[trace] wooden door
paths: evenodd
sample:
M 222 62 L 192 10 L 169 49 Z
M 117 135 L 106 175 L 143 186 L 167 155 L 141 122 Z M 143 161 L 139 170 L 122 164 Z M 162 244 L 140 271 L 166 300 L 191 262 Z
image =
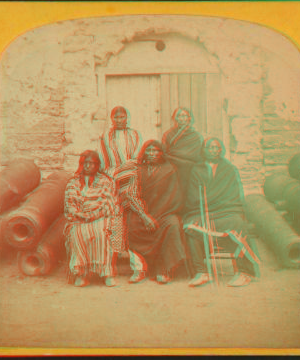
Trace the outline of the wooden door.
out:
M 107 117 L 109 120 L 111 111 L 114 107 L 120 105 L 125 107 L 129 111 L 130 115 L 129 127 L 140 131 L 143 141 L 150 139 L 160 139 L 160 133 L 159 129 L 160 119 L 160 75 L 120 75 L 118 76 L 106 76 L 106 90 L 107 112 Z
M 226 143 L 228 135 L 226 130 L 223 125 L 222 113 L 221 78 L 219 74 L 188 74 L 130 75 L 106 76 L 107 117 L 110 118 L 110 113 L 112 108 L 118 105 L 122 105 L 128 109 L 131 115 L 130 126 L 131 127 L 140 131 L 142 135 L 143 141 L 150 139 L 156 139 L 161 140 L 163 133 L 173 125 L 171 118 L 174 111 L 177 107 L 182 106 L 192 110 L 194 117 L 194 127 L 205 138 L 213 136 L 218 137 Z
M 172 126 L 171 116 L 177 107 L 182 106 L 192 110 L 194 117 L 194 128 L 201 133 L 204 138 L 215 136 L 224 140 L 223 122 L 222 118 L 221 95 L 221 79 L 219 74 L 161 74 L 161 132 L 163 133 Z

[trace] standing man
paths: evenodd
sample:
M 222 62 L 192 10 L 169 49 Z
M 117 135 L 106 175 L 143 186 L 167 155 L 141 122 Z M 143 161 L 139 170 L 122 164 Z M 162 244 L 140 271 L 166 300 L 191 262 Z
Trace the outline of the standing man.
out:
M 183 200 L 185 203 L 188 184 L 192 167 L 197 163 L 201 161 L 201 150 L 203 141 L 203 137 L 193 127 L 193 116 L 190 110 L 183 107 L 179 107 L 173 112 L 172 118 L 174 126 L 164 133 L 162 141 L 169 161 L 174 165 L 177 170 L 180 184 L 183 195 Z

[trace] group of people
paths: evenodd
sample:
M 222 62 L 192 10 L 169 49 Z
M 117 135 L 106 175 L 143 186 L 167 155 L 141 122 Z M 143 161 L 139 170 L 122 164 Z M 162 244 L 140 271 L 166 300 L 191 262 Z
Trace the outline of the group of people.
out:
M 193 127 L 193 118 L 191 112 L 186 108 L 181 107 L 175 110 L 172 117 L 174 126 L 163 135 L 162 142 L 155 140 L 149 140 L 143 143 L 139 132 L 127 126 L 128 112 L 124 107 L 118 106 L 111 111 L 112 126 L 99 143 L 98 151 L 87 150 L 80 156 L 78 169 L 66 187 L 65 200 L 65 214 L 67 221 L 65 232 L 68 261 L 68 280 L 76 286 L 87 286 L 92 272 L 104 278 L 106 286 L 115 286 L 116 263 L 119 253 L 129 251 L 132 274 L 129 283 L 139 283 L 149 276 L 161 284 L 166 284 L 173 280 L 175 269 L 184 262 L 190 270 L 191 276 L 188 286 L 200 286 L 213 281 L 215 275 L 207 258 L 215 245 L 213 234 L 220 233 L 227 235 L 219 238 L 217 243 L 237 254 L 237 272 L 227 285 L 234 286 L 248 285 L 255 276 L 256 257 L 247 243 L 246 235 L 246 224 L 243 211 L 243 192 L 240 178 L 236 167 L 224 158 L 225 149 L 221 140 L 214 138 L 205 140 Z

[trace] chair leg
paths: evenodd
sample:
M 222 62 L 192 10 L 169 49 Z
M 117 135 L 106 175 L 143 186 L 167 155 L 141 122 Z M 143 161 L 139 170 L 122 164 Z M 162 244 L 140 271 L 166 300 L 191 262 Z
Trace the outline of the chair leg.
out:
M 212 265 L 212 261 L 216 261 L 213 259 L 211 259 L 209 247 L 209 241 L 207 236 L 204 236 L 204 246 L 206 262 L 208 272 L 210 277 L 213 277 Z
M 238 271 L 237 265 L 236 258 L 233 257 L 232 259 L 232 263 L 234 272 L 235 275 Z
M 249 245 L 250 247 L 255 254 L 258 258 L 260 261 L 261 259 L 259 255 L 258 249 L 257 247 L 255 238 L 251 236 L 248 237 Z M 260 269 L 258 264 L 256 263 L 255 262 L 254 267 L 255 276 L 258 278 L 260 277 Z

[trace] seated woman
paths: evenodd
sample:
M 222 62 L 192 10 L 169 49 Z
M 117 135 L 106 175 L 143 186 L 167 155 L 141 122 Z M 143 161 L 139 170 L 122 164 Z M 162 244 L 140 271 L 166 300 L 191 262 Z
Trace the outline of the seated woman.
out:
M 85 286 L 89 284 L 88 277 L 91 273 L 95 273 L 104 278 L 107 286 L 112 286 L 116 285 L 114 278 L 113 259 L 114 252 L 119 250 L 122 244 L 119 243 L 120 239 L 115 239 L 114 219 L 120 215 L 120 209 L 118 204 L 115 199 L 115 188 L 114 181 L 109 177 L 100 171 L 100 160 L 98 154 L 94 151 L 86 150 L 80 157 L 78 169 L 74 176 L 67 185 L 65 193 L 65 215 L 68 221 L 65 229 L 66 241 L 66 246 L 69 263 L 69 283 L 75 282 L 75 286 Z
M 192 168 L 197 162 L 201 161 L 201 149 L 203 141 L 203 137 L 196 131 L 192 128 L 193 121 L 193 117 L 191 113 L 187 108 L 179 107 L 173 112 L 172 119 L 175 125 L 170 129 L 164 133 L 162 141 L 168 159 L 178 170 L 179 181 L 183 192 L 183 198 L 185 201 L 188 181 L 190 176 L 190 172 Z
M 237 273 L 228 285 L 233 286 L 240 286 L 247 285 L 255 275 L 256 257 L 241 234 L 245 235 L 245 225 L 243 207 L 243 192 L 242 185 L 238 171 L 234 165 L 224 158 L 225 150 L 223 143 L 218 138 L 212 138 L 205 141 L 203 148 L 203 153 L 204 161 L 200 164 L 194 166 L 192 170 L 188 188 L 186 208 L 186 214 L 183 220 L 185 225 L 187 243 L 189 248 L 195 277 L 189 283 L 190 286 L 197 286 L 212 281 L 212 274 L 208 272 L 207 266 L 204 262 L 205 252 L 203 237 L 206 233 L 205 230 L 211 230 L 228 233 L 230 237 L 218 238 L 218 245 L 223 246 L 231 252 L 234 252 L 238 247 L 244 251 L 243 256 L 237 258 Z M 196 224 L 200 227 L 200 232 L 186 227 L 191 224 Z
M 138 168 L 136 177 L 131 177 L 131 191 L 122 195 L 124 207 L 129 208 L 127 216 L 127 226 L 130 254 L 130 261 L 131 267 L 134 272 L 130 280 L 131 283 L 137 283 L 146 278 L 147 264 L 159 283 L 167 283 L 171 281 L 171 272 L 180 262 L 186 258 L 184 243 L 184 235 L 181 222 L 177 214 L 180 209 L 181 203 L 181 194 L 176 172 L 174 168 L 165 158 L 160 142 L 153 140 L 149 140 L 143 146 L 138 156 Z

